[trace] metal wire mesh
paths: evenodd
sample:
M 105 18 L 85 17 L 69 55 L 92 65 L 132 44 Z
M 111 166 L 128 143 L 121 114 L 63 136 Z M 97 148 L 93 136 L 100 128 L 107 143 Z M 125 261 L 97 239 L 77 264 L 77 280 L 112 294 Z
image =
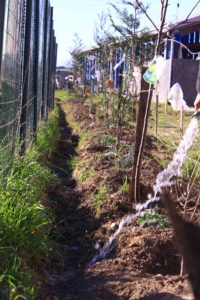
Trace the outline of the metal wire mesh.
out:
M 0 172 L 6 169 L 13 156 L 16 143 L 20 138 L 23 142 L 23 150 L 24 152 L 30 140 L 36 133 L 38 122 L 47 117 L 48 110 L 54 107 L 53 101 L 54 83 L 53 84 L 56 57 L 55 55 L 56 43 L 53 28 L 53 9 L 51 8 L 48 0 L 1 0 L 0 7 L 0 106 L 0 138 L 1 142 L 0 149 Z

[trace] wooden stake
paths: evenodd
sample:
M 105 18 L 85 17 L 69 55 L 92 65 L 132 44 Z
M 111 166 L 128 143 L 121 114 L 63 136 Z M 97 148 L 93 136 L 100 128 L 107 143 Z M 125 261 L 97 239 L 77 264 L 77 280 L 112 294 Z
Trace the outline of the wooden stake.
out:
M 180 138 L 184 137 L 183 136 L 183 110 L 184 112 L 183 106 L 181 106 L 180 115 Z
M 179 97 L 179 93 L 177 93 L 176 96 L 175 101 L 176 99 L 176 114 L 177 116 L 178 108 L 178 103 Z
M 181 259 L 181 263 L 180 272 L 180 276 L 183 276 L 185 274 L 184 267 L 184 260 L 182 255 Z
M 166 97 L 165 106 L 165 115 L 167 115 L 167 111 L 168 99 Z

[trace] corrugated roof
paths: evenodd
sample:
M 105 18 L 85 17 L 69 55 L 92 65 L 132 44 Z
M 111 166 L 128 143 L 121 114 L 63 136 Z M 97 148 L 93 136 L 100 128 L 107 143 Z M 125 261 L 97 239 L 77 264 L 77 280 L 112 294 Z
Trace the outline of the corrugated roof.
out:
M 191 18 L 187 20 L 184 20 L 180 22 L 179 21 L 177 25 L 174 24 L 170 26 L 172 28 L 168 31 L 172 32 L 176 32 L 177 31 L 181 33 L 182 34 L 187 34 L 191 32 L 198 31 L 200 30 L 200 16 L 196 16 L 196 17 Z

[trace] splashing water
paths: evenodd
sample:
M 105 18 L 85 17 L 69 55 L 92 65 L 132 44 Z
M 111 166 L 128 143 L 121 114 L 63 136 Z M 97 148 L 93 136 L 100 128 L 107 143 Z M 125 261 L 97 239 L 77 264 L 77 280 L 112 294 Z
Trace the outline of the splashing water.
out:
M 194 141 L 198 130 L 198 118 L 192 118 L 191 122 L 190 122 L 182 139 L 176 151 L 173 156 L 173 158 L 166 168 L 157 175 L 156 182 L 153 188 L 154 194 L 148 196 L 148 200 L 144 203 L 140 204 L 137 204 L 135 208 L 136 212 L 135 214 L 130 215 L 123 217 L 117 229 L 114 234 L 110 237 L 106 244 L 101 248 L 100 247 L 99 253 L 95 255 L 88 265 L 89 266 L 93 265 L 99 260 L 103 259 L 112 251 L 114 242 L 121 232 L 124 227 L 137 220 L 138 217 L 143 215 L 143 210 L 148 208 L 151 203 L 160 201 L 160 197 L 156 195 L 163 193 L 162 192 L 163 187 L 171 186 L 173 183 L 172 177 L 181 175 L 181 168 L 185 160 L 187 151 L 190 148 Z
M 181 168 L 185 160 L 186 155 L 187 151 L 191 146 L 195 139 L 196 135 L 198 131 L 198 119 L 193 117 L 187 128 L 182 140 L 181 141 L 176 151 L 173 156 L 172 160 L 164 170 L 157 174 L 156 183 L 153 188 L 154 194 L 153 196 L 150 195 L 148 200 L 145 203 L 136 205 L 136 211 L 139 211 L 145 209 L 149 206 L 150 203 L 155 202 L 160 200 L 160 197 L 157 197 L 157 194 L 162 192 L 162 188 L 165 187 L 170 186 L 174 183 L 171 179 L 175 176 L 180 176 L 181 174 Z
M 113 243 L 117 237 L 118 237 L 121 232 L 123 228 L 124 227 L 128 225 L 132 222 L 136 220 L 138 216 L 137 214 L 133 214 L 131 215 L 130 215 L 123 217 L 118 227 L 118 228 L 113 235 L 111 235 L 109 239 L 105 245 L 101 248 L 100 247 L 99 253 L 95 255 L 91 261 L 89 262 L 88 266 L 90 266 L 96 263 L 97 261 L 102 259 L 108 256 L 108 254 L 112 251 L 113 247 Z

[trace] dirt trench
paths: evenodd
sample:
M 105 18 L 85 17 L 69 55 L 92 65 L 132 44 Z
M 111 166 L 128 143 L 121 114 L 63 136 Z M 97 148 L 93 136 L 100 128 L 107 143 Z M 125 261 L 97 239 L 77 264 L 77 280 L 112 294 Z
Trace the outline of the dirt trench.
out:
M 190 297 L 191 293 L 188 284 L 186 276 L 179 276 L 180 264 L 180 257 L 178 254 L 171 229 L 128 227 L 124 229 L 118 240 L 116 248 L 106 260 L 100 261 L 88 268 L 87 264 L 95 253 L 96 234 L 99 230 L 106 241 L 110 235 L 110 222 L 107 215 L 96 216 L 85 198 L 88 193 L 83 194 L 76 181 L 73 177 L 73 166 L 69 164 L 71 158 L 78 155 L 76 150 L 79 142 L 79 136 L 74 134 L 67 121 L 66 109 L 67 101 L 58 102 L 60 110 L 60 123 L 61 139 L 55 152 L 52 157 L 52 168 L 57 174 L 60 180 L 59 184 L 52 185 L 49 189 L 49 199 L 51 204 L 51 208 L 55 216 L 55 229 L 57 233 L 55 240 L 61 254 L 55 262 L 47 279 L 47 283 L 38 299 L 43 300 L 92 300 L 127 299 L 138 300 L 144 297 L 158 292 L 165 293 L 170 297 L 170 294 L 183 295 Z M 74 106 L 76 106 L 77 111 L 83 119 L 83 104 L 77 102 Z M 115 219 L 116 224 L 119 223 L 122 214 L 119 214 Z M 112 172 L 108 169 L 108 175 Z M 82 202 L 86 202 L 85 206 Z
M 94 252 L 94 242 L 93 235 L 99 227 L 101 223 L 101 219 L 96 219 L 90 209 L 85 207 L 80 207 L 82 195 L 76 187 L 76 182 L 72 175 L 73 170 L 73 166 L 70 165 L 70 160 L 77 155 L 76 149 L 79 142 L 79 136 L 73 133 L 66 119 L 66 115 L 63 109 L 64 102 L 63 100 L 62 106 L 58 100 L 58 104 L 60 117 L 59 125 L 61 134 L 61 138 L 56 150 L 52 155 L 50 164 L 52 169 L 56 174 L 60 182 L 50 186 L 48 192 L 50 207 L 54 214 L 55 222 L 56 238 L 55 238 L 61 255 L 58 260 L 55 261 L 55 265 L 52 269 L 51 275 L 49 275 L 48 282 L 38 297 L 41 299 L 75 299 L 68 295 L 76 293 L 74 286 L 70 283 L 76 281 L 78 277 L 82 280 L 86 265 Z M 78 296 L 76 299 L 92 299 L 85 294 L 83 298 Z M 69 287 L 73 290 L 69 292 Z

